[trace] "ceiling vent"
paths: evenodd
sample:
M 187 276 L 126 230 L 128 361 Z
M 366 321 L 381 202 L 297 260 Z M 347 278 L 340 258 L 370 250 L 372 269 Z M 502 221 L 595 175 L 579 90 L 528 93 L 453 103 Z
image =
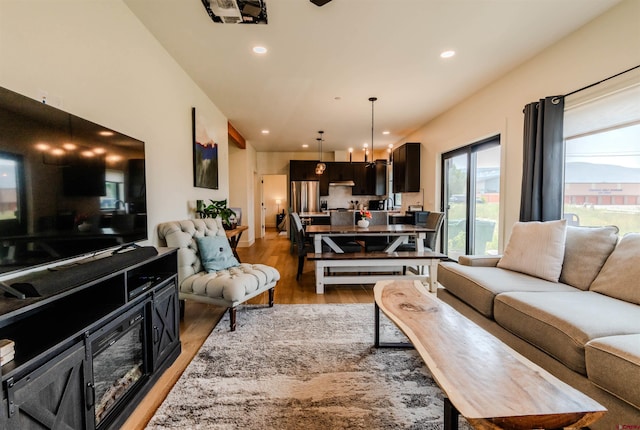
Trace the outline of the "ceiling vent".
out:
M 201 0 L 208 14 L 213 21 L 217 23 L 244 24 L 267 24 L 267 12 L 265 0 Z

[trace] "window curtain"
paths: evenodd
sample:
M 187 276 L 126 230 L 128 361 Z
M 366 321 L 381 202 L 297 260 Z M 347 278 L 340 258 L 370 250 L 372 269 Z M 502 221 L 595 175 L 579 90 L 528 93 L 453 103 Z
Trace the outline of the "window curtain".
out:
M 526 105 L 524 109 L 524 138 L 523 171 L 520 214 L 520 221 L 544 221 L 561 219 L 562 215 L 564 150 L 563 137 L 563 122 L 564 96 L 552 96 Z

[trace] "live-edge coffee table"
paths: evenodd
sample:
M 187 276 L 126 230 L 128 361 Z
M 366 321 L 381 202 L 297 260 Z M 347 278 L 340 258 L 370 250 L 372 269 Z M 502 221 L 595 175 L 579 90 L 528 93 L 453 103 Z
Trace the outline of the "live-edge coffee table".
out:
M 458 426 L 458 416 L 462 414 L 475 429 L 582 428 L 601 418 L 607 412 L 604 407 L 589 397 L 558 379 L 542 368 L 531 362 L 446 304 L 427 292 L 424 286 L 417 281 L 379 281 L 374 288 L 376 320 L 376 346 L 399 346 L 381 343 L 379 337 L 379 314 L 380 310 L 401 329 L 421 356 L 436 382 L 445 394 L 445 430 L 455 430 Z

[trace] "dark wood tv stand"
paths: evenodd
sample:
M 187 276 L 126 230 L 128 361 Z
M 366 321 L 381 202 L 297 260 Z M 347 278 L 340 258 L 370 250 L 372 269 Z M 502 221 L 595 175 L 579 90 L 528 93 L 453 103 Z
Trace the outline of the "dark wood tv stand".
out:
M 119 428 L 165 370 L 175 361 L 181 350 L 179 334 L 179 306 L 177 284 L 177 253 L 173 248 L 158 248 L 158 254 L 108 274 L 89 279 L 59 293 L 23 299 L 0 296 L 0 339 L 12 339 L 15 343 L 15 359 L 0 368 L 2 387 L 0 410 L 0 429 L 111 429 Z

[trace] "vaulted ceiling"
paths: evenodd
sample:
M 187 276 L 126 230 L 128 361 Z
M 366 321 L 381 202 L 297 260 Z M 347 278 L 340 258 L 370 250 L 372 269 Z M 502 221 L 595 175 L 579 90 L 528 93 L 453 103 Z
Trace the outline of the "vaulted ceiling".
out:
M 268 24 L 221 24 L 211 20 L 201 0 L 124 0 L 131 10 L 201 88 L 243 136 L 259 151 L 301 151 L 303 144 L 309 144 L 309 151 L 316 150 L 317 130 L 324 130 L 324 150 L 329 151 L 360 147 L 371 140 L 371 96 L 376 96 L 374 147 L 379 148 L 399 141 L 430 120 L 615 5 L 620 0 L 334 0 L 319 8 L 308 0 L 266 0 Z M 445 50 L 455 50 L 456 56 L 444 59 L 439 55 Z M 267 48 L 266 54 L 255 54 L 251 49 L 257 45 Z

